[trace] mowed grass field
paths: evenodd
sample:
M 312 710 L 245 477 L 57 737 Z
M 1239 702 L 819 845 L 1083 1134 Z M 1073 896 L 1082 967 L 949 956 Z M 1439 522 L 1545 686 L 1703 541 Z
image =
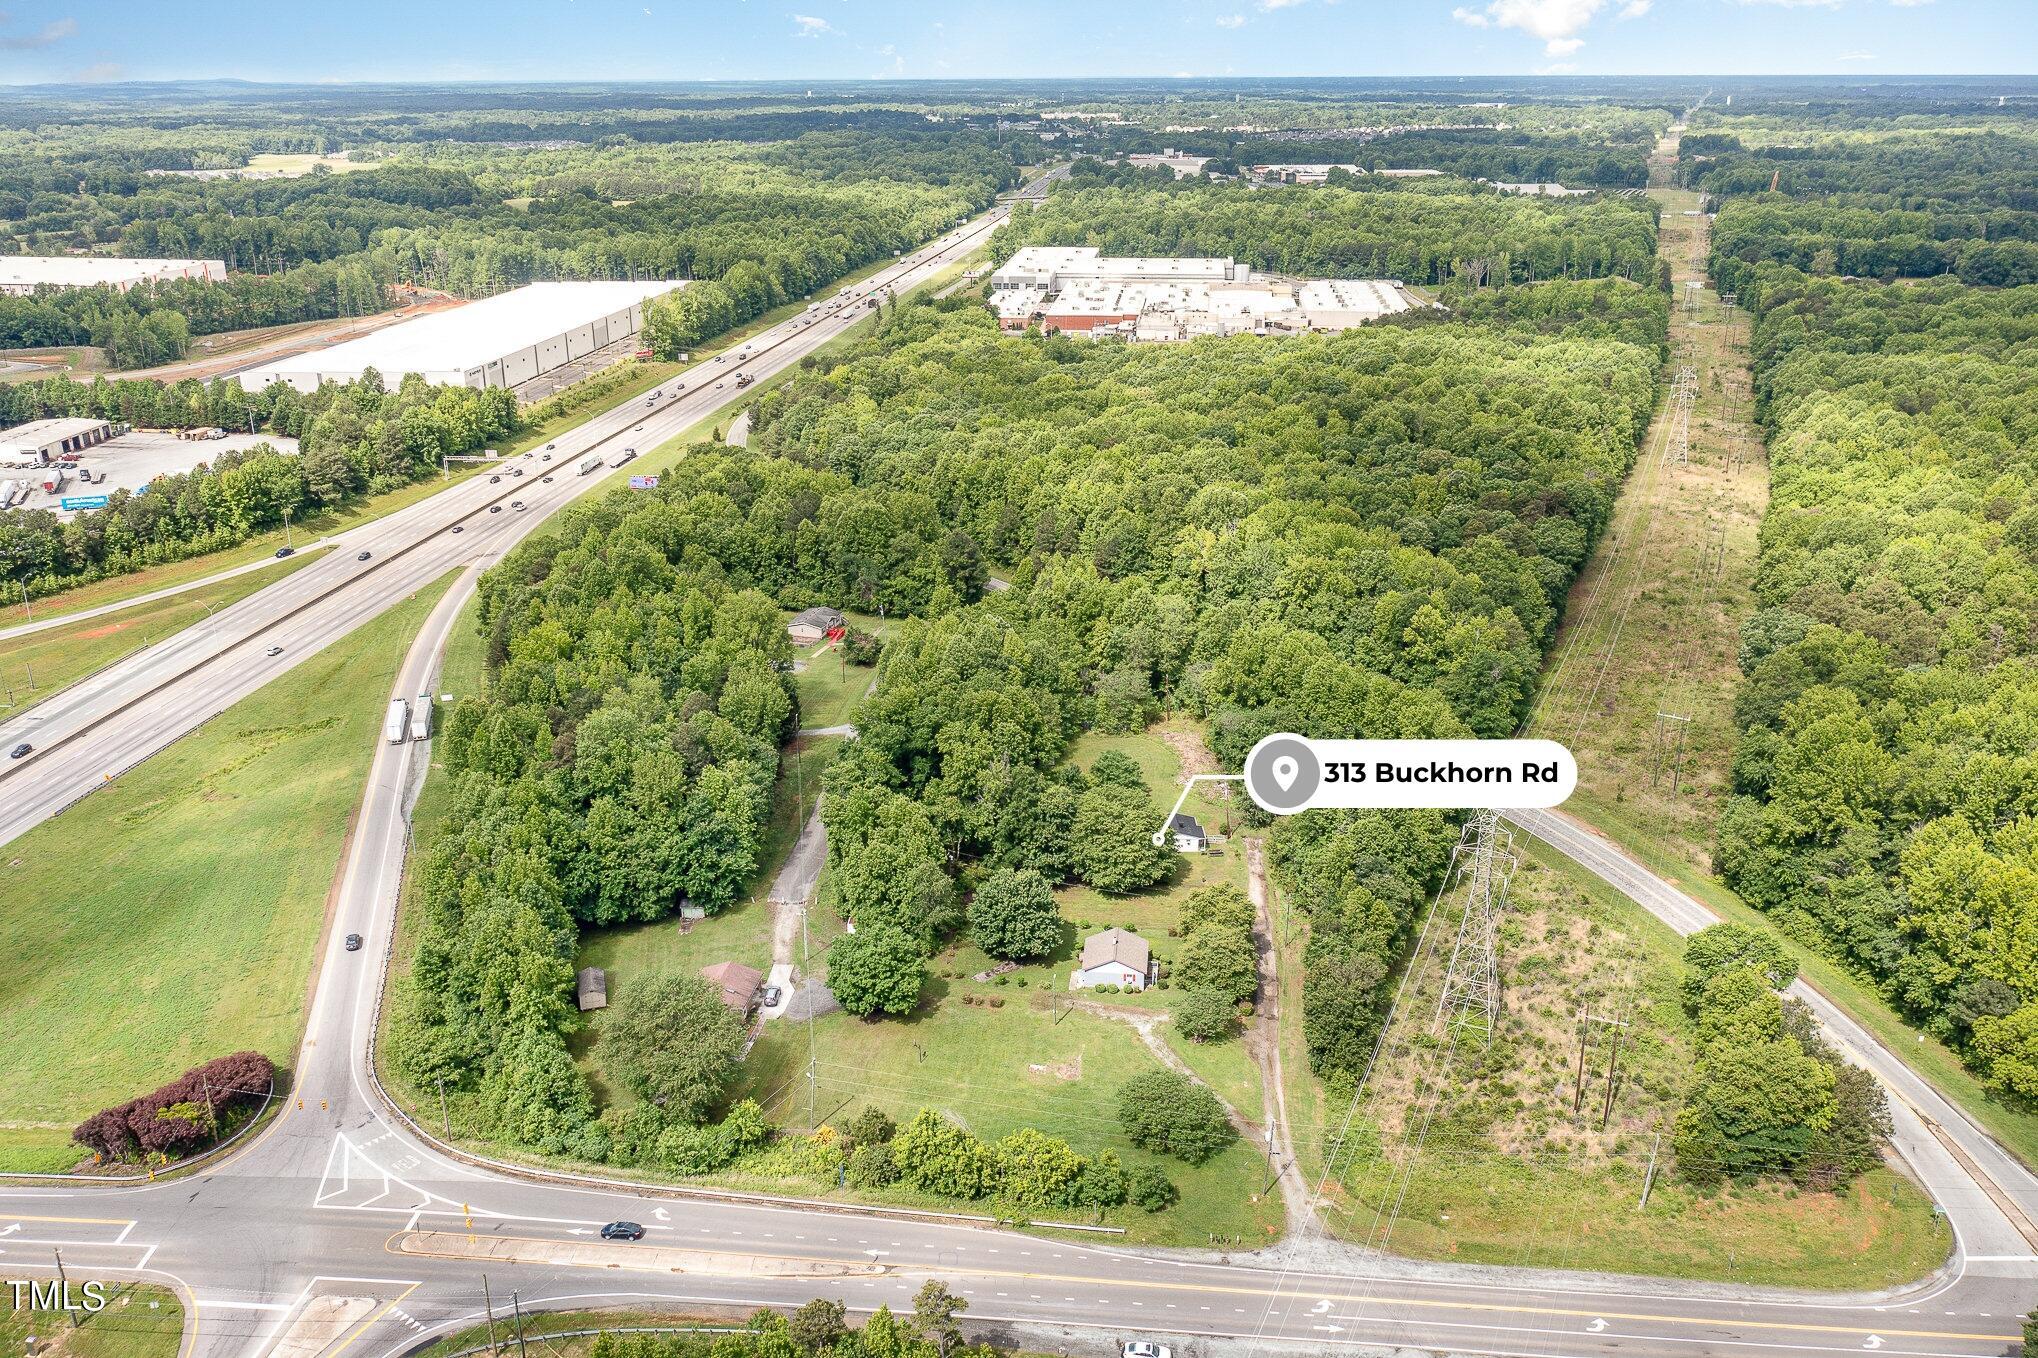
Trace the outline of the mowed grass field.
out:
M 27 707 L 120 658 L 193 624 L 320 557 L 322 550 L 308 550 L 273 565 L 161 599 L 0 642 L 0 713 Z
M 1201 1246 L 1214 1240 L 1267 1244 L 1280 1232 L 1284 1212 L 1277 1194 L 1251 1202 L 1266 1180 L 1261 1154 L 1241 1141 L 1199 1167 L 1133 1148 L 1117 1121 L 1117 1090 L 1128 1078 L 1161 1065 L 1129 1025 L 1080 1010 L 1063 1011 L 1054 994 L 998 989 L 1004 1008 L 962 1005 L 954 982 L 931 980 L 922 1009 L 909 1019 L 867 1023 L 837 1011 L 814 1021 L 816 1120 L 840 1127 L 868 1103 L 882 1108 L 902 1123 L 922 1107 L 935 1108 L 990 1141 L 1027 1126 L 1064 1138 L 1083 1153 L 1114 1149 L 1128 1167 L 1153 1163 L 1179 1187 L 1182 1200 L 1162 1214 L 1120 1207 L 1106 1219 L 1126 1227 L 1131 1242 Z M 770 1023 L 745 1063 L 738 1093 L 766 1101 L 775 1122 L 806 1126 L 808 1034 L 804 1023 Z M 753 1185 L 814 1194 L 821 1185 Z M 1082 1221 L 1084 1212 L 1041 1212 L 1043 1217 Z M 983 1210 L 944 1202 L 952 1210 Z
M 384 699 L 403 654 L 447 582 L 441 581 L 311 658 L 175 745 L 0 852 L 0 954 L 17 963 L 0 971 L 0 1024 L 12 1037 L 0 1047 L 0 1169 L 47 1169 L 67 1153 L 70 1126 L 102 1106 L 147 1091 L 203 1060 L 250 1047 L 288 1064 L 297 1042 L 327 896 L 379 731 Z
M 0 1349 L 12 1354 L 25 1354 L 28 1336 L 37 1336 L 39 1358 L 175 1358 L 181 1343 L 183 1313 L 181 1303 L 173 1291 L 160 1286 L 104 1281 L 107 1306 L 95 1313 L 79 1313 L 77 1325 L 62 1311 L 37 1309 L 27 1304 L 0 1310 Z M 73 1296 L 78 1295 L 92 1275 L 82 1271 L 72 1270 Z

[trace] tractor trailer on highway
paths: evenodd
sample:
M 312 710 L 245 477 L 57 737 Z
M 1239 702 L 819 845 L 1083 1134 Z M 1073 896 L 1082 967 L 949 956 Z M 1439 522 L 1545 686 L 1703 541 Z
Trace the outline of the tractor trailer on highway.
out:
M 433 709 L 431 693 L 420 693 L 410 715 L 409 730 L 410 738 L 415 741 L 425 741 L 430 739 Z
M 387 743 L 396 744 L 405 742 L 408 729 L 408 704 L 400 698 L 392 700 L 385 719 L 384 734 Z
M 602 459 L 598 454 L 585 459 L 579 464 L 578 474 L 584 476 L 598 469 L 603 465 Z

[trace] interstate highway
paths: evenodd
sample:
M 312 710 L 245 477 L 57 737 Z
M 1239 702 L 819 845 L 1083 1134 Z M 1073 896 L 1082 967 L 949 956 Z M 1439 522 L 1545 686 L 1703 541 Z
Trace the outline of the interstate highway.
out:
M 665 384 L 685 383 L 686 392 L 648 407 L 643 397 L 633 397 L 558 437 L 549 463 L 533 455 L 505 459 L 495 470 L 501 481 L 479 475 L 379 520 L 334 536 L 329 555 L 0 723 L 0 750 L 30 742 L 33 755 L 0 763 L 0 842 L 7 843 L 132 767 L 348 632 L 456 568 L 496 559 L 552 512 L 602 482 L 608 469 L 582 477 L 576 469 L 586 455 L 612 456 L 627 446 L 646 453 L 735 399 L 738 373 L 762 380 L 780 372 L 869 316 L 865 298 L 911 289 L 981 246 L 1010 209 L 1001 204 L 853 286 L 833 311 L 810 312 L 778 324 L 716 360 L 698 363 Z

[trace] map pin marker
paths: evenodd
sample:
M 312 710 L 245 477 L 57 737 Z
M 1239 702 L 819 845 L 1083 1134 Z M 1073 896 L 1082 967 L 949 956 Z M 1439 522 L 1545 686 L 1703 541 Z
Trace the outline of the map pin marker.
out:
M 1298 761 L 1292 756 L 1284 755 L 1277 758 L 1272 765 L 1272 776 L 1283 792 L 1287 791 L 1295 784 L 1300 772 Z

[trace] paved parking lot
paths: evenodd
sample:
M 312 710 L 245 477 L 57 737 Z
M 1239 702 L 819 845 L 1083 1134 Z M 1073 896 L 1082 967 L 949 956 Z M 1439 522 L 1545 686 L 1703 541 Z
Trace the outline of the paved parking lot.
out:
M 0 482 L 23 479 L 34 486 L 27 501 L 15 504 L 17 509 L 47 509 L 68 520 L 81 510 L 65 511 L 58 505 L 62 497 L 109 495 L 117 489 L 137 490 L 157 476 L 184 472 L 217 459 L 222 453 L 266 442 L 287 454 L 297 452 L 296 439 L 269 435 L 232 434 L 219 439 L 197 441 L 180 439 L 173 431 L 134 431 L 88 449 L 74 467 L 105 474 L 105 482 L 82 483 L 73 469 L 65 486 L 54 495 L 40 489 L 46 469 L 0 467 Z

